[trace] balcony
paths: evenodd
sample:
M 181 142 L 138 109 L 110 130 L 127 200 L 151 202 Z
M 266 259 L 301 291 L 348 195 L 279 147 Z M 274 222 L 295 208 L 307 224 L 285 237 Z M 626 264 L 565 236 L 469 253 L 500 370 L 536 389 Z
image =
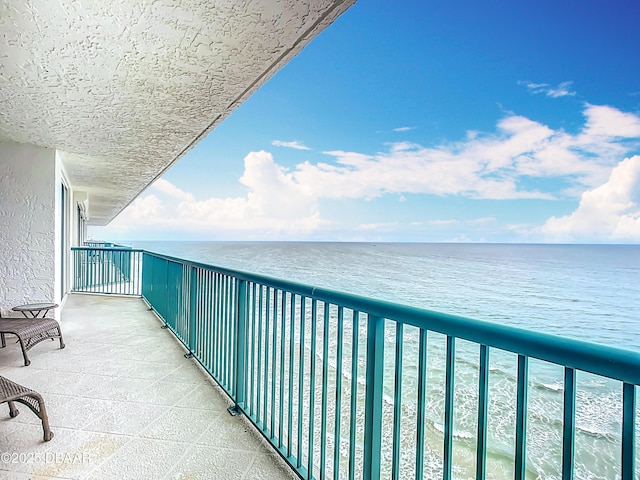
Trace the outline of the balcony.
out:
M 43 342 L 30 350 L 31 366 L 24 367 L 19 346 L 13 344 L 14 337 L 7 337 L 7 348 L 0 349 L 0 374 L 40 392 L 45 400 L 54 437 L 50 442 L 43 442 L 40 421 L 26 407 L 18 405 L 21 412 L 16 418 L 10 419 L 6 403 L 1 406 L 0 477 L 15 479 L 68 478 L 95 479 L 161 479 L 258 478 L 289 479 L 294 476 L 243 416 L 231 416 L 227 411 L 230 401 L 193 360 L 184 358 L 185 351 L 140 298 L 71 294 L 61 311 L 61 321 L 67 347 L 60 351 L 58 342 Z

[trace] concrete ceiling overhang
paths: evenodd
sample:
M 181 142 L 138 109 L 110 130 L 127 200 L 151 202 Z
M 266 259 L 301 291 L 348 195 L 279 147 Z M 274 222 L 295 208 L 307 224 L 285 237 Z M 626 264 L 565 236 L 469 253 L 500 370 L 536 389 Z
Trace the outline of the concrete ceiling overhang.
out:
M 90 224 L 103 225 L 109 222 L 137 196 L 301 50 L 304 46 L 356 1 L 349 0 L 72 0 L 61 2 L 46 0 L 0 0 L 0 142 L 26 143 L 57 150 L 72 188 L 89 193 Z

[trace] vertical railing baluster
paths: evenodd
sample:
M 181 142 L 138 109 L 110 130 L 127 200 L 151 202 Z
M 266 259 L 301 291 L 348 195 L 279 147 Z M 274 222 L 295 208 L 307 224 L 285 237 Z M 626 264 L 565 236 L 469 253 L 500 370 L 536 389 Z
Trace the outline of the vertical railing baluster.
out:
M 344 329 L 343 320 L 344 315 L 342 306 L 338 306 L 337 335 L 336 368 L 336 378 L 335 398 L 336 400 L 335 409 L 334 448 L 334 453 L 333 476 L 334 480 L 339 480 L 340 464 L 341 434 L 341 405 L 342 381 L 343 345 Z
M 257 303 L 256 299 L 257 291 L 256 283 L 252 282 L 251 319 L 251 363 L 250 384 L 251 388 L 250 405 L 250 414 L 254 416 L 256 401 L 256 372 L 255 368 L 256 358 L 256 307 Z
M 103 274 L 102 291 L 108 291 L 108 287 L 110 280 L 111 268 L 112 260 L 112 256 L 110 251 L 104 251 L 104 255 L 105 261 L 104 263 L 105 267 L 103 270 Z
M 384 362 L 384 336 L 385 322 L 383 318 L 369 315 L 367 327 L 366 373 L 365 402 L 364 449 L 364 478 L 375 480 L 380 479 L 381 467 L 382 427 L 382 410 Z
M 527 407 L 528 381 L 528 357 L 523 355 L 518 355 L 517 386 L 517 406 L 515 448 L 515 480 L 523 480 L 526 476 L 526 441 Z
M 87 283 L 86 285 L 87 287 L 91 286 L 92 288 L 95 284 L 94 278 L 95 264 L 97 259 L 98 253 L 97 251 L 92 251 L 91 257 L 91 261 L 88 259 L 86 266 Z
M 221 296 L 220 289 L 220 274 L 216 273 L 214 276 L 214 326 L 215 363 L 215 368 L 216 378 L 220 378 L 221 368 L 221 319 L 220 296 Z
M 234 340 L 234 328 L 233 328 L 235 321 L 233 310 L 234 299 L 232 278 L 226 275 L 226 292 L 225 296 L 226 302 L 226 313 L 225 317 L 226 325 L 226 336 L 225 343 L 227 347 L 225 354 L 228 359 L 225 378 L 225 383 L 231 392 L 233 383 L 232 380 L 233 375 L 232 372 L 232 363 L 230 359 L 234 358 L 235 345 Z
M 230 340 L 229 345 L 230 347 L 229 352 L 230 358 L 236 358 L 237 336 L 236 322 L 237 314 L 237 295 L 238 293 L 236 288 L 237 284 L 234 277 L 229 277 L 229 286 L 230 290 L 228 298 L 229 306 L 229 320 Z M 234 369 L 234 364 L 231 362 L 229 370 L 229 377 L 230 393 L 235 396 L 235 385 L 234 378 L 235 374 Z
M 479 362 L 479 386 L 478 409 L 477 449 L 476 458 L 476 480 L 485 480 L 486 476 L 486 461 L 487 439 L 488 401 L 488 397 L 489 359 L 489 348 L 485 345 L 480 345 Z
M 562 476 L 563 480 L 573 480 L 574 476 L 575 422 L 576 392 L 576 374 L 575 369 L 569 367 L 565 367 L 564 372 L 564 394 L 563 417 L 563 439 L 562 462 Z
M 120 290 L 122 294 L 126 295 L 130 294 L 131 265 L 131 251 L 121 251 L 121 262 L 122 274 L 123 278 L 121 284 Z
M 284 395 L 285 373 L 285 355 L 286 333 L 286 291 L 283 290 L 281 297 L 281 305 L 280 309 L 281 321 L 280 356 L 280 380 L 279 384 L 280 388 L 279 393 L 280 397 L 279 404 L 279 438 L 278 447 L 282 449 L 284 440 L 284 434 L 283 430 L 284 426 L 284 407 L 285 399 Z
M 269 391 L 269 358 L 270 360 L 269 351 L 269 331 L 271 322 L 270 313 L 270 301 L 272 288 L 266 286 L 265 307 L 264 305 L 265 316 L 264 347 L 264 377 L 263 382 L 264 386 L 263 403 L 264 429 L 267 430 L 269 422 L 268 398 L 270 398 Z
M 197 271 L 195 267 L 190 267 L 189 278 L 189 286 L 188 284 L 189 292 L 188 317 L 188 333 L 187 337 L 188 341 L 188 349 L 192 355 L 196 349 L 195 342 L 196 344 L 196 331 L 197 305 L 198 293 L 196 285 L 197 285 Z
M 221 308 L 221 336 L 222 364 L 221 377 L 222 383 L 227 389 L 228 385 L 226 381 L 228 367 L 228 343 L 227 306 L 228 284 L 227 278 L 225 275 L 221 275 L 222 291 L 222 295 L 220 300 Z
M 210 334 L 211 333 L 210 326 L 211 288 L 210 281 L 211 270 L 207 269 L 202 272 L 202 280 L 203 284 L 202 291 L 203 296 L 202 313 L 202 334 L 203 332 L 201 343 L 202 354 L 205 367 L 209 372 L 212 372 L 209 346 L 211 345 Z
M 416 431 L 417 435 L 416 452 L 416 480 L 422 480 L 424 473 L 424 452 L 425 430 L 426 404 L 427 362 L 427 330 L 420 328 L 419 350 L 418 353 L 419 357 L 418 364 L 418 393 L 417 416 L 417 426 Z
M 446 357 L 445 403 L 444 428 L 444 448 L 443 471 L 443 479 L 450 480 L 452 475 L 452 470 L 453 430 L 454 402 L 455 372 L 455 337 L 447 336 Z
M 135 272 L 136 268 L 135 259 L 137 256 L 137 252 L 133 251 L 129 251 L 126 256 L 126 266 L 125 268 L 127 272 L 125 295 L 135 295 L 134 289 L 135 283 Z
M 125 285 L 126 277 L 123 271 L 124 269 L 124 251 L 117 251 L 119 263 L 118 267 L 119 267 L 118 281 L 116 287 L 119 293 L 125 293 L 124 289 Z
M 226 311 L 225 307 L 226 297 L 226 280 L 224 275 L 220 274 L 218 277 L 219 285 L 219 295 L 217 300 L 219 312 L 219 342 L 220 356 L 219 375 L 219 379 L 223 385 L 224 383 L 224 377 L 226 370 L 226 324 L 225 319 Z
M 276 376 L 277 344 L 277 339 L 278 325 L 277 321 L 278 303 L 277 301 L 278 297 L 278 290 L 274 288 L 273 291 L 273 300 L 272 304 L 273 308 L 272 344 L 272 356 L 271 396 L 271 423 L 270 421 L 271 439 L 275 438 L 276 394 Z
M 322 359 L 322 390 L 321 423 L 321 439 L 320 466 L 320 479 L 326 479 L 326 462 L 327 430 L 327 419 L 328 377 L 328 368 L 329 364 L 328 359 L 329 333 L 329 324 L 330 304 L 324 302 L 323 344 Z
M 635 478 L 635 446 L 636 400 L 636 385 L 623 382 L 623 413 L 622 436 L 622 469 L 621 467 L 622 480 L 631 480 Z
M 298 396 L 297 452 L 297 465 L 298 469 L 302 467 L 303 439 L 304 387 L 304 378 L 305 372 L 304 368 L 305 348 L 305 316 L 306 318 L 305 303 L 306 297 L 302 296 L 300 303 L 300 327 L 299 350 Z
M 308 436 L 309 440 L 308 449 L 308 478 L 313 479 L 313 455 L 315 424 L 315 385 L 316 381 L 315 377 L 316 367 L 316 348 L 317 326 L 316 316 L 317 314 L 317 300 L 312 299 L 311 320 L 310 356 L 309 385 L 310 383 L 309 406 L 309 421 Z
M 206 345 L 208 356 L 208 368 L 210 372 L 213 372 L 215 363 L 214 359 L 215 349 L 214 335 L 215 331 L 214 326 L 214 309 L 213 286 L 215 275 L 214 271 L 208 271 L 207 280 L 207 290 L 208 294 L 207 301 L 207 341 Z
M 257 373 L 258 377 L 256 383 L 257 383 L 256 412 L 256 420 L 259 426 L 263 425 L 261 418 L 261 389 L 263 372 L 262 371 L 262 358 L 263 354 L 262 345 L 262 332 L 263 290 L 263 286 L 259 284 L 258 303 L 258 329 L 257 336 L 258 334 L 257 353 Z
M 182 326 L 183 340 L 190 347 L 188 347 L 191 353 L 192 349 L 190 345 L 190 319 L 191 293 L 191 271 L 193 268 L 183 264 L 182 269 L 182 286 L 181 309 L 181 322 Z
M 357 388 L 358 366 L 359 332 L 359 311 L 354 310 L 352 320 L 352 347 L 351 370 L 351 387 L 350 410 L 350 424 L 349 447 L 349 480 L 355 480 L 355 462 L 356 432 L 357 418 L 356 414 L 357 404 Z
M 241 408 L 245 407 L 246 382 L 245 371 L 246 360 L 245 355 L 246 350 L 248 315 L 246 301 L 246 281 L 238 279 L 236 279 L 237 285 L 236 331 L 235 366 L 235 401 Z
M 295 311 L 296 295 L 292 293 L 290 295 L 290 313 L 289 320 L 290 324 L 289 349 L 289 367 L 288 390 L 288 404 L 287 453 L 288 457 L 291 457 L 293 445 L 292 444 L 293 428 L 292 424 L 293 418 L 293 401 L 294 369 L 295 337 Z
M 393 424 L 393 433 L 392 472 L 392 480 L 400 480 L 400 453 L 401 447 L 400 443 L 401 423 L 402 387 L 403 346 L 403 323 L 396 322 L 395 362 L 394 367 L 394 401 Z
M 170 314 L 171 303 L 175 300 L 174 295 L 170 295 L 169 288 L 169 282 L 173 279 L 170 273 L 169 262 L 165 260 L 162 263 L 162 272 L 158 275 L 164 277 L 163 279 L 159 279 L 159 283 L 162 289 L 158 293 L 161 298 L 162 314 L 166 322 L 175 329 L 175 318 Z

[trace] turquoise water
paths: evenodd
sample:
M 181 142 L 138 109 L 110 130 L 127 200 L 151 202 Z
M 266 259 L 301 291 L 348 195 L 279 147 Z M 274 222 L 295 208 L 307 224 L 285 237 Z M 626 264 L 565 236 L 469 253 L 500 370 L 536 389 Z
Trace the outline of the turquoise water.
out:
M 413 244 L 222 242 L 127 242 L 134 246 L 215 265 L 247 271 L 487 321 L 501 323 L 640 351 L 640 246 Z M 620 423 L 621 396 L 618 383 L 585 374 L 578 377 L 576 478 L 612 479 L 619 475 Z M 530 368 L 528 459 L 528 478 L 559 478 L 562 413 L 562 369 L 531 361 Z M 498 352 L 492 356 L 490 380 L 489 478 L 512 478 L 511 463 L 515 422 L 515 356 Z M 477 381 L 477 348 L 460 344 L 456 361 L 455 478 L 473 478 Z M 430 348 L 428 388 L 429 425 L 427 429 L 428 445 L 438 445 L 442 434 L 443 339 L 433 335 Z M 410 331 L 406 333 L 405 395 L 415 398 L 414 371 L 417 342 Z M 436 476 L 440 475 L 440 451 L 427 451 L 427 471 Z M 393 385 L 388 383 L 385 393 L 386 405 L 393 399 Z M 415 414 L 409 401 L 403 403 L 408 418 Z M 413 440 L 408 436 L 401 441 L 410 444 Z M 390 415 L 391 409 L 385 406 L 385 415 Z M 411 470 L 402 475 L 411 478 Z
M 640 351 L 640 246 L 577 245 L 391 244 L 276 242 L 126 242 L 131 245 L 215 265 L 242 270 L 443 312 L 578 338 Z

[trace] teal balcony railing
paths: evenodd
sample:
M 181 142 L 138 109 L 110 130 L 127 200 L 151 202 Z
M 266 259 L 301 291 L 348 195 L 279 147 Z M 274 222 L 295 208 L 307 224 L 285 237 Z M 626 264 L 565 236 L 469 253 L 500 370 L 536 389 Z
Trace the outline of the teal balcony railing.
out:
M 630 480 L 640 475 L 636 462 L 636 393 L 640 380 L 640 354 L 624 350 L 385 302 L 133 249 L 80 249 L 74 249 L 77 265 L 93 255 L 109 266 L 116 252 L 127 253 L 133 278 L 141 273 L 141 288 L 130 294 L 141 295 L 174 334 L 235 402 L 237 411 L 245 414 L 302 479 L 463 478 L 619 478 Z M 617 413 L 612 420 L 617 434 L 590 435 L 587 428 L 578 428 L 595 397 L 590 394 L 594 384 L 607 386 Z M 560 380 L 547 398 L 531 387 L 534 374 Z M 119 285 L 79 276 L 80 290 L 107 293 L 106 285 Z M 529 406 L 541 403 L 553 421 L 538 421 Z M 544 474 L 534 468 L 540 455 L 551 455 Z M 543 438 L 543 452 L 529 447 L 532 438 Z M 596 475 L 589 472 L 589 465 L 605 469 Z
M 107 294 L 134 295 L 141 295 L 141 276 L 142 252 L 128 247 L 101 247 L 72 247 L 73 259 L 73 291 Z

